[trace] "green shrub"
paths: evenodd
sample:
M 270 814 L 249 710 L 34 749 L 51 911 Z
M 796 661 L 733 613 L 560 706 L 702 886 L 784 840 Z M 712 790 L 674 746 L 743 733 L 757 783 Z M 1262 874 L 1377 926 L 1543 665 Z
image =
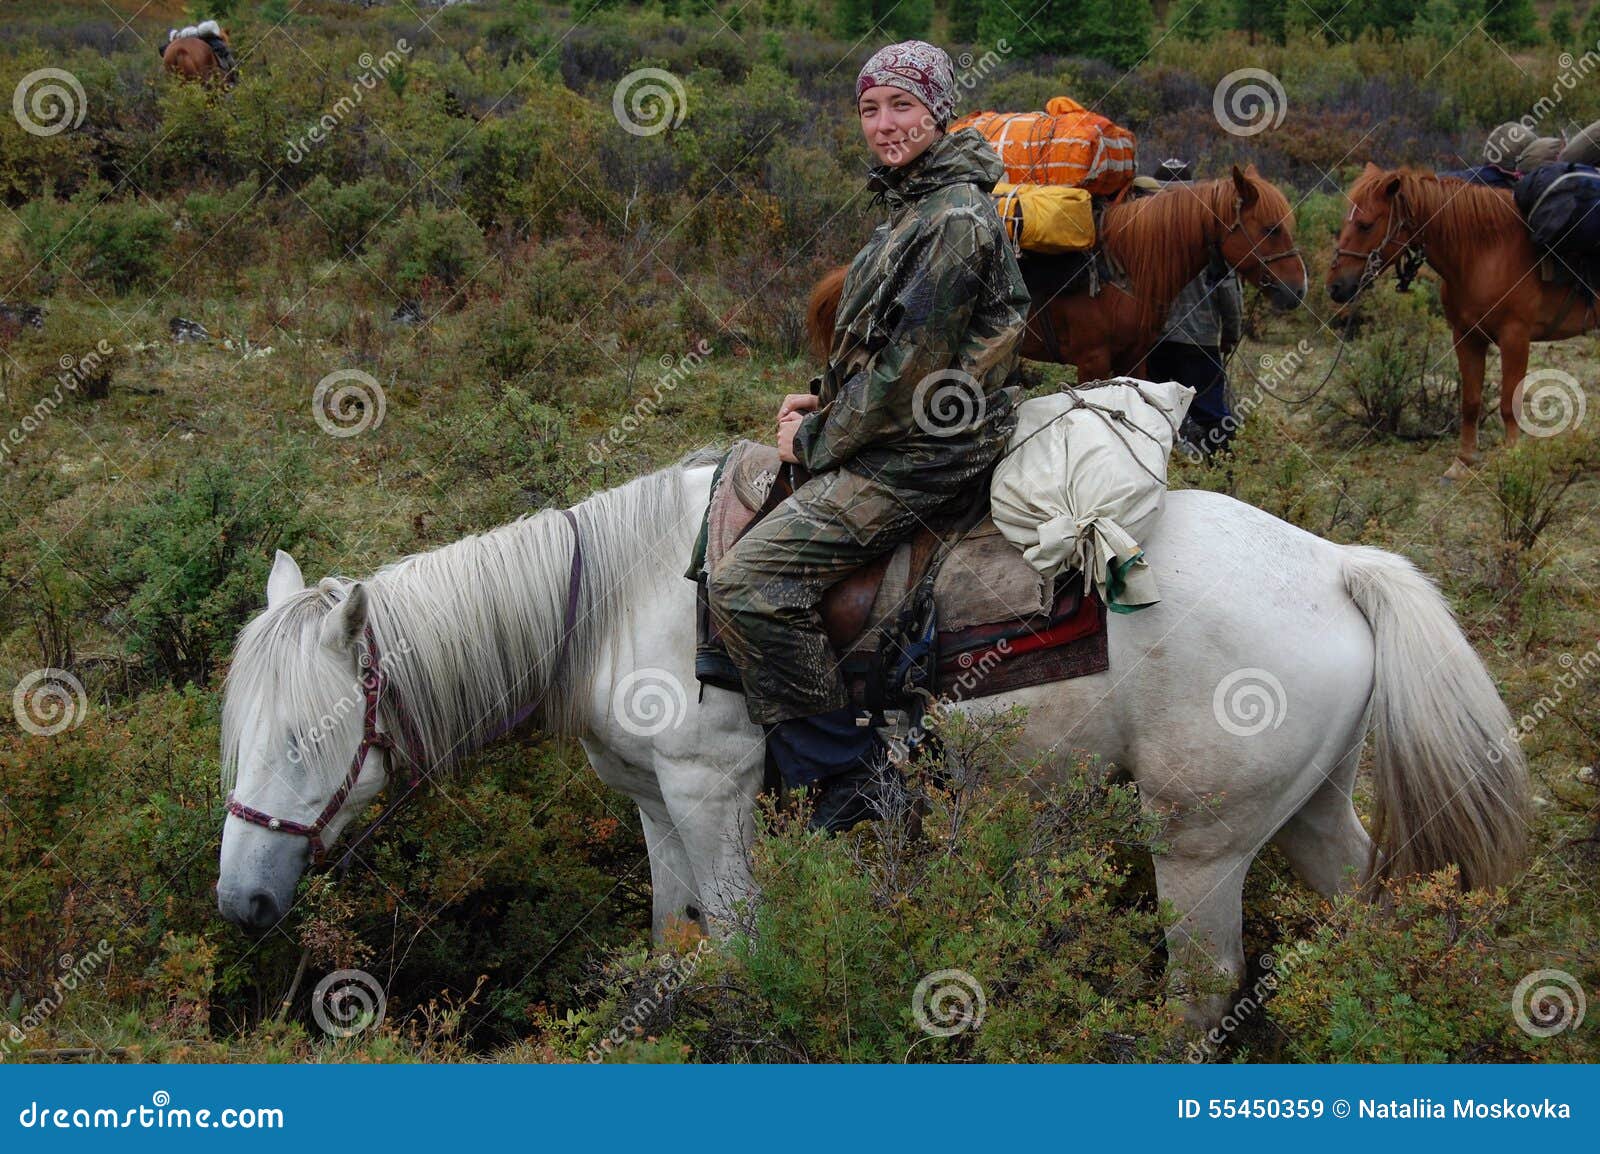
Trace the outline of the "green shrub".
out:
M 277 461 L 231 458 L 202 461 L 180 476 L 172 490 L 158 491 L 142 504 L 105 513 L 91 545 L 81 545 L 81 570 L 98 574 L 93 595 L 129 651 L 144 661 L 150 671 L 175 682 L 206 681 L 246 620 L 258 611 L 275 548 L 292 549 L 307 537 L 309 521 L 293 491 L 294 482 L 305 483 L 305 464 L 292 453 Z
M 473 222 L 455 208 L 439 209 L 424 205 L 390 217 L 388 222 L 380 227 L 368 244 L 368 251 L 377 258 L 379 274 L 388 290 L 404 295 L 417 295 L 426 286 L 452 287 L 479 270 L 484 265 L 486 248 L 482 234 Z
M 1512 1008 L 1512 992 L 1520 976 L 1533 968 L 1526 956 L 1514 957 L 1496 941 L 1501 899 L 1491 892 L 1461 893 L 1455 870 L 1387 885 L 1384 905 L 1342 899 L 1296 966 L 1286 971 L 1275 997 L 1268 1003 L 1270 1018 L 1286 1035 L 1293 1060 L 1321 1063 L 1525 1061 L 1536 1055 L 1552 1060 L 1573 1060 L 1578 1031 L 1559 1038 L 1539 1039 L 1519 1029 Z
M 1158 833 L 1131 787 L 1108 783 L 1098 767 L 1076 763 L 1058 784 L 1029 787 L 1012 761 L 1019 716 L 990 721 L 951 720 L 943 729 L 946 759 L 913 778 L 926 808 L 919 837 L 908 836 L 900 819 L 872 824 L 845 838 L 818 838 L 797 818 L 767 816 L 754 853 L 761 900 L 726 949 L 694 958 L 691 975 L 671 984 L 671 997 L 650 997 L 665 972 L 688 964 L 627 954 L 612 961 L 597 1005 L 566 1028 L 568 1044 L 592 1057 L 647 1058 L 687 1052 L 702 1061 L 1054 1061 L 1147 1060 L 1175 1052 L 1174 1020 L 1161 1003 L 1161 922 L 1151 901 L 1139 898 L 1127 852 L 1151 843 Z M 636 1041 L 612 1031 L 631 1018 Z
M 325 239 L 327 255 L 339 260 L 352 256 L 365 244 L 373 230 L 400 211 L 404 191 L 380 176 L 366 177 L 349 184 L 335 185 L 324 175 L 319 174 L 298 193 L 311 212 L 315 228 Z

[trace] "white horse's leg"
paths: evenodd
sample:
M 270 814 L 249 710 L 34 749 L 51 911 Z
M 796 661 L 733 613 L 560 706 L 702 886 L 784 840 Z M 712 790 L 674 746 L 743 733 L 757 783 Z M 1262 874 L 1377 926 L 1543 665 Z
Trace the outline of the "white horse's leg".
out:
M 1180 839 L 1172 844 L 1171 852 L 1153 857 L 1158 898 L 1170 902 L 1179 917 L 1166 931 L 1172 997 L 1183 1005 L 1186 1024 L 1202 1033 L 1219 1023 L 1232 1007 L 1234 994 L 1244 974 L 1242 886 L 1254 854 L 1231 853 L 1218 857 L 1186 853 Z M 1204 994 L 1196 990 L 1191 978 L 1210 969 L 1225 976 L 1225 988 Z M 1208 990 L 1213 979 L 1204 977 Z
M 1354 888 L 1366 878 L 1372 844 L 1354 809 L 1351 792 L 1362 748 L 1358 742 L 1342 761 L 1332 776 L 1284 826 L 1273 838 L 1301 879 L 1326 898 Z
M 758 739 L 740 758 L 686 757 L 658 753 L 656 771 L 669 814 L 691 860 L 707 925 L 713 933 L 722 934 L 731 926 L 739 904 L 756 896 L 749 858 L 754 835 L 754 810 L 762 773 L 762 746 Z
M 659 945 L 673 924 L 690 923 L 696 925 L 703 931 L 707 929 L 692 863 L 683 839 L 671 825 L 663 803 L 648 807 L 640 805 L 641 822 L 649 854 L 652 886 L 652 940 Z M 659 816 L 652 816 L 651 809 L 659 810 Z
M 633 766 L 592 738 L 581 738 L 580 742 L 591 765 L 604 783 L 630 796 L 638 806 L 649 857 L 652 887 L 652 940 L 659 945 L 671 919 L 689 920 L 704 925 L 695 872 L 686 847 L 674 826 L 654 774 Z

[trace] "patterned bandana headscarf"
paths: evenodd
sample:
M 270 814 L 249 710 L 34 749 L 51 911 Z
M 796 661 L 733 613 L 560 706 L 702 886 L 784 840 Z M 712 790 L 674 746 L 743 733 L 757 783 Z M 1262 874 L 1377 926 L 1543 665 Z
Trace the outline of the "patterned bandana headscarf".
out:
M 946 127 L 953 114 L 956 96 L 952 61 L 943 49 L 920 40 L 909 40 L 882 48 L 870 58 L 859 73 L 856 85 L 856 101 L 867 90 L 876 86 L 892 86 L 910 93 L 927 106 L 940 128 Z

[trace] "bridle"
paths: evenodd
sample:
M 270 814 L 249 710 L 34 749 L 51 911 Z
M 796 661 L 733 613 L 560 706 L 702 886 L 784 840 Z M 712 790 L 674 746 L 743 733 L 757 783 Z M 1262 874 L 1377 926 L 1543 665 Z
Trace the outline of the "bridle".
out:
M 1408 292 L 1425 261 L 1425 253 L 1412 234 L 1412 223 L 1404 216 L 1398 198 L 1391 203 L 1385 235 L 1378 245 L 1365 252 L 1343 248 L 1335 243 L 1334 260 L 1347 257 L 1363 260 L 1363 270 L 1355 291 L 1357 296 L 1371 285 L 1391 262 L 1395 264 L 1398 284 L 1397 291 Z M 1404 232 L 1408 237 L 1393 257 L 1385 258 L 1382 252 Z M 1356 207 L 1353 202 L 1346 222 L 1355 222 Z
M 381 700 L 390 681 L 380 665 L 379 653 L 372 628 L 369 622 L 363 632 L 363 651 L 359 657 L 360 679 L 364 698 L 362 739 L 342 783 L 315 819 L 308 824 L 273 816 L 243 804 L 230 792 L 225 805 L 229 813 L 245 821 L 276 832 L 283 832 L 305 837 L 310 844 L 313 866 L 322 865 L 327 855 L 322 836 L 328 825 L 340 811 L 359 779 L 367 754 L 374 748 L 382 750 L 393 768 L 392 758 L 403 755 L 411 768 L 407 796 L 420 785 L 423 775 L 423 746 L 413 721 L 395 694 L 390 693 L 390 704 L 402 741 L 397 743 L 390 734 L 379 729 L 377 723 Z
M 1257 282 L 1258 287 L 1265 289 L 1270 287 L 1275 280 L 1281 286 L 1284 282 L 1270 273 L 1270 266 L 1279 261 L 1290 258 L 1302 259 L 1298 244 L 1287 250 L 1267 257 L 1256 256 L 1263 267 Z M 1212 242 L 1213 251 L 1219 261 L 1223 261 L 1222 248 L 1224 240 L 1235 232 L 1242 231 L 1244 224 L 1244 197 L 1236 196 L 1234 201 L 1235 221 L 1229 228 Z
M 375 748 L 383 751 L 390 771 L 397 756 L 403 757 L 411 769 L 405 792 L 393 800 L 349 845 L 339 865 L 341 876 L 356 850 L 416 791 L 424 779 L 425 746 L 412 718 L 391 686 L 383 667 L 370 621 L 363 630 L 363 650 L 358 658 L 363 695 L 362 738 L 342 783 L 312 822 L 302 823 L 274 816 L 240 803 L 230 791 L 226 801 L 226 812 L 249 823 L 271 830 L 305 837 L 310 845 L 312 867 L 324 865 L 328 854 L 323 833 L 342 808 L 358 782 L 367 754 Z M 573 550 L 560 649 L 545 691 L 487 739 L 488 743 L 521 725 L 542 702 L 565 660 L 576 621 L 582 572 L 582 552 L 577 519 L 570 510 L 561 510 L 573 530 Z M 378 714 L 386 692 L 400 741 L 378 727 Z

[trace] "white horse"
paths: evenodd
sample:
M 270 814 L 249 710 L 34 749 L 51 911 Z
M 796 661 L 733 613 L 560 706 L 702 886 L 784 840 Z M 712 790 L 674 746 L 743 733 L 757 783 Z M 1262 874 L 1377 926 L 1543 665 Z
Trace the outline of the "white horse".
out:
M 433 774 L 500 734 L 532 706 L 543 729 L 577 736 L 599 777 L 637 802 L 649 851 L 657 937 L 677 917 L 716 931 L 753 889 L 749 864 L 752 812 L 762 777 L 762 738 L 737 694 L 695 684 L 694 586 L 682 576 L 709 492 L 712 469 L 690 460 L 589 498 L 568 512 L 544 512 L 386 566 L 362 583 L 329 577 L 308 588 L 294 559 L 279 551 L 267 585 L 267 608 L 242 630 L 225 688 L 222 725 L 224 779 L 235 779 L 236 807 L 223 826 L 218 894 L 220 912 L 239 926 L 262 931 L 286 915 L 307 862 L 377 796 L 393 769 L 381 746 L 388 732 Z M 966 711 L 1028 706 L 1022 752 L 1063 759 L 1073 749 L 1097 754 L 1133 778 L 1144 805 L 1166 818 L 1165 850 L 1154 859 L 1157 892 L 1178 914 L 1167 933 L 1170 960 L 1198 947 L 1228 976 L 1243 976 L 1241 891 L 1247 867 L 1268 841 L 1278 844 L 1303 880 L 1326 896 L 1381 874 L 1458 866 L 1470 886 L 1504 882 L 1523 852 L 1527 779 L 1507 710 L 1440 594 L 1405 558 L 1371 548 L 1336 545 L 1219 493 L 1178 490 L 1145 545 L 1164 600 L 1133 615 L 1109 615 L 1109 671 L 971 702 Z M 1376 730 L 1374 844 L 1352 808 L 1352 786 L 1368 728 Z M 374 641 L 387 684 L 363 691 L 360 663 Z M 1216 1021 L 1230 1000 L 1213 996 L 1189 1007 L 1196 1025 Z M 574 615 L 567 604 L 576 527 L 584 563 Z M 372 699 L 377 742 L 364 740 L 363 703 Z

